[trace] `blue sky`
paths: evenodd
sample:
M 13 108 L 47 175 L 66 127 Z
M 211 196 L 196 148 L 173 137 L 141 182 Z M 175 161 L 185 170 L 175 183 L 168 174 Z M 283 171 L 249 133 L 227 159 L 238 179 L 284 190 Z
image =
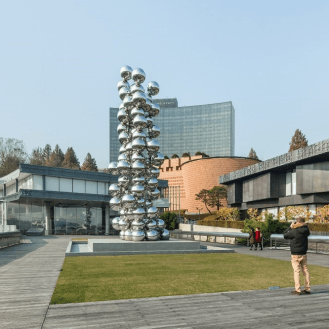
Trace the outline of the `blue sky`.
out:
M 0 100 L 1 124 L 0 137 L 22 139 L 30 153 L 34 147 L 59 144 L 64 152 L 72 145 L 81 163 L 89 151 L 102 169 L 107 166 L 109 145 L 108 108 L 120 105 L 116 85 L 120 79 L 119 70 L 124 65 L 143 68 L 147 76 L 146 81 L 156 80 L 160 86 L 159 98 L 177 97 L 180 106 L 232 101 L 236 111 L 236 156 L 247 156 L 252 146 L 263 160 L 287 152 L 293 132 L 299 127 L 311 143 L 329 138 L 329 1 L 187 1 L 183 0 L 149 1 L 60 1 L 14 1 L 0 1 L 0 36 L 1 40 L 0 63 Z

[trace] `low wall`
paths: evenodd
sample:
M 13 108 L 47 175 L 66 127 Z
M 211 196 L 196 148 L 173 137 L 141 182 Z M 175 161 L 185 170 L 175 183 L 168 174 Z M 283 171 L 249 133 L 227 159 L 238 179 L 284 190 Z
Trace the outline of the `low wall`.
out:
M 19 244 L 20 242 L 21 232 L 19 231 L 15 231 L 17 232 L 0 232 L 0 249 L 5 248 L 10 246 Z
M 183 231 L 187 231 L 208 232 L 224 232 L 241 233 L 241 230 L 239 229 L 216 227 L 200 225 L 188 224 L 179 224 L 179 229 Z M 235 244 L 235 238 L 214 237 L 209 237 L 208 243 L 209 242 L 214 242 L 223 243 L 225 242 L 231 244 Z M 195 240 L 205 241 L 206 243 L 207 239 L 207 236 L 194 236 Z

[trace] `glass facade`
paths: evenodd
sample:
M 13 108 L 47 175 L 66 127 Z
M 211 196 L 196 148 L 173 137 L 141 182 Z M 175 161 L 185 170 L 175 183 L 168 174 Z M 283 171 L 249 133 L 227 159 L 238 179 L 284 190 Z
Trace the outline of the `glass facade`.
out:
M 86 228 L 85 223 L 85 215 L 86 209 L 83 207 L 51 207 L 50 224 L 51 225 L 50 234 L 57 235 L 105 235 L 105 209 L 95 207 L 91 208 L 92 217 L 91 218 L 91 225 L 89 229 Z M 7 225 L 16 225 L 19 230 L 24 234 L 31 228 L 45 228 L 45 206 L 43 206 L 41 202 L 25 203 L 18 203 L 8 202 L 8 212 Z M 0 218 L 2 218 L 3 210 L 3 205 L 0 205 Z
M 234 156 L 235 150 L 235 111 L 232 102 L 193 106 L 175 107 L 170 108 L 164 107 L 158 116 L 154 118 L 154 123 L 160 127 L 161 135 L 157 138 L 160 144 L 160 152 L 170 158 L 174 154 L 180 156 L 187 151 L 192 155 L 199 151 L 205 153 L 210 156 Z M 117 119 L 118 108 L 110 108 L 110 119 L 109 128 L 110 148 L 109 146 L 110 161 L 116 161 L 119 154 L 119 149 L 121 145 L 118 139 L 117 128 L 119 122 Z M 164 100 L 157 100 L 160 104 Z

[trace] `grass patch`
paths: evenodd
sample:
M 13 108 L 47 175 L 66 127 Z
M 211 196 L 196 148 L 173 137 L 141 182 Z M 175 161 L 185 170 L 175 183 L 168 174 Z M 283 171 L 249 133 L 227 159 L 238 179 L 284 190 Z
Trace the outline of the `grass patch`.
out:
M 294 286 L 292 266 L 290 262 L 240 254 L 181 254 L 177 255 L 153 255 L 74 257 L 66 258 L 50 304 L 86 302 L 149 297 L 206 293 L 245 290 L 266 289 L 271 286 L 290 287 Z M 312 285 L 329 283 L 329 268 L 318 266 L 309 265 Z
M 88 238 L 72 238 L 71 241 L 88 241 Z

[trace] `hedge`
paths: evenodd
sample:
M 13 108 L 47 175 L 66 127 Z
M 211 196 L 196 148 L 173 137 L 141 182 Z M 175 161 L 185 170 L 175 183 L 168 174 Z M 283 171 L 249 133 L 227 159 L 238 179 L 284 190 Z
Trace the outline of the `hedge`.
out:
M 206 221 L 200 220 L 196 223 L 199 225 L 210 226 L 219 227 L 232 228 L 239 229 L 243 229 L 244 227 L 244 221 L 222 221 L 218 220 L 214 221 Z
M 222 221 L 218 220 L 214 221 L 206 221 L 200 220 L 196 223 L 199 225 L 209 226 L 218 227 L 233 228 L 240 229 L 244 229 L 244 221 Z M 322 223 L 308 223 L 308 224 L 310 231 L 321 232 L 329 232 L 329 222 L 328 224 Z M 280 222 L 283 223 L 287 223 L 285 222 Z

